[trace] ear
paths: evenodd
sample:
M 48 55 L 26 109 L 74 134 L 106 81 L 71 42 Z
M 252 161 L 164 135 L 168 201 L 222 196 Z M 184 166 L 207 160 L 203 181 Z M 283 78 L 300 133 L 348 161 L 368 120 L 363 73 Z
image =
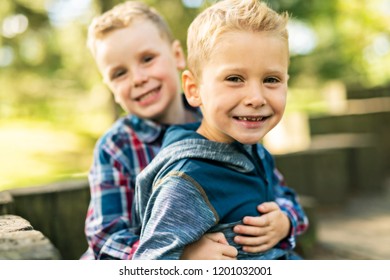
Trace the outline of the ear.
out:
M 199 92 L 199 88 L 197 84 L 196 80 L 192 72 L 188 70 L 184 70 L 182 74 L 182 84 L 185 95 L 188 102 L 192 107 L 198 107 L 202 105 L 202 104 Z
M 174 56 L 176 60 L 176 65 L 179 71 L 180 70 L 184 70 L 184 69 L 186 65 L 186 61 L 185 57 L 184 52 L 181 46 L 180 41 L 176 40 L 172 43 L 172 51 Z

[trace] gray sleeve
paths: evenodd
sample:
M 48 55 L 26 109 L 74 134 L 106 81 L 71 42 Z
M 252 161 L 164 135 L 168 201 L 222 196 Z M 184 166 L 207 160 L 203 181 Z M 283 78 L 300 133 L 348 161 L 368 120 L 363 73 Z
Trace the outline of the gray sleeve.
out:
M 139 246 L 132 259 L 179 259 L 185 246 L 197 240 L 217 222 L 218 218 L 213 208 L 208 201 L 202 188 L 196 182 L 186 175 L 182 176 L 177 174 L 165 177 L 152 194 L 143 220 Z

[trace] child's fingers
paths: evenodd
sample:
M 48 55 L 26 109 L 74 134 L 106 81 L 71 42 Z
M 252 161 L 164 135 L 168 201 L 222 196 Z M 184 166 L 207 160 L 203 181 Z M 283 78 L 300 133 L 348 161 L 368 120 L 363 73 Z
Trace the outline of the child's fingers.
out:
M 272 211 L 279 210 L 279 206 L 274 202 L 265 202 L 259 205 L 258 204 L 257 210 L 261 213 L 263 214 L 268 213 Z
M 266 234 L 268 230 L 266 227 L 252 226 L 242 225 L 238 225 L 233 228 L 233 230 L 234 232 L 239 235 L 244 235 L 253 237 L 258 236 L 262 236 Z
M 206 237 L 214 241 L 214 242 L 218 242 L 219 243 L 228 245 L 227 239 L 226 238 L 224 234 L 220 232 L 215 232 L 217 233 L 209 233 L 205 234 L 205 238 Z
M 238 252 L 236 248 L 232 246 L 219 243 L 216 243 L 216 244 L 213 251 L 210 251 L 210 253 L 207 257 L 208 260 L 234 260 L 237 258 Z
M 278 240 L 278 239 L 270 237 L 271 236 L 252 237 L 242 236 L 235 236 L 234 241 L 238 244 L 242 246 L 242 250 L 247 252 L 254 253 L 262 252 L 267 250 L 271 248 L 277 244 Z
M 224 256 L 220 259 L 223 260 L 237 260 L 237 257 L 234 257 Z
M 219 251 L 219 254 L 217 254 L 215 259 L 230 260 L 235 260 L 238 254 L 238 252 L 236 248 L 232 246 L 229 245 L 226 238 L 224 234 L 220 232 L 215 232 L 217 233 L 209 233 L 205 234 L 205 237 L 217 243 L 215 246 L 219 246 L 218 247 L 217 251 Z
M 253 217 L 252 216 L 248 216 L 244 217 L 242 222 L 245 225 L 257 227 L 264 227 L 269 226 L 270 222 L 269 215 L 265 214 L 265 215 Z
M 243 251 L 251 253 L 257 253 L 264 252 L 270 249 L 271 247 L 273 247 L 268 244 L 261 244 L 263 245 L 253 246 L 243 246 L 242 249 Z
M 268 243 L 268 239 L 270 239 L 266 236 L 251 237 L 245 236 L 235 236 L 234 238 L 234 242 L 240 245 L 253 246 L 259 246 Z
M 222 251 L 223 259 L 236 259 L 238 252 L 236 248 L 232 246 L 228 245 L 221 244 L 222 247 L 223 245 Z

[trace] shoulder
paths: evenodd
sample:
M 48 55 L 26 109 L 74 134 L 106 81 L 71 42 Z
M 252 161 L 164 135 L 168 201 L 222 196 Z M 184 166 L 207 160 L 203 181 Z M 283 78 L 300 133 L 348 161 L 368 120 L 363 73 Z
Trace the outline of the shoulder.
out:
M 96 144 L 96 149 L 107 149 L 111 148 L 115 146 L 120 147 L 126 145 L 129 141 L 130 138 L 134 137 L 134 131 L 132 127 L 131 128 L 130 116 L 126 116 L 119 119 L 101 136 L 98 140 Z
M 187 181 L 196 186 L 204 184 L 207 182 L 215 181 L 220 176 L 215 176 L 215 174 L 219 174 L 222 170 L 220 170 L 224 167 L 214 164 L 216 163 L 205 159 L 195 158 L 185 158 L 175 162 L 163 173 L 169 177 L 175 177 L 180 178 Z
M 127 166 L 131 166 L 140 160 L 139 165 L 144 165 L 143 160 L 137 157 L 137 153 L 142 153 L 145 149 L 145 144 L 136 132 L 138 132 L 134 129 L 130 114 L 117 120 L 98 140 L 94 149 L 94 158 L 100 162 L 107 162 L 118 161 Z
M 266 163 L 274 164 L 274 160 L 273 157 L 269 151 L 261 144 L 257 144 L 257 152 L 261 160 L 268 162 Z
M 196 131 L 200 125 L 199 121 L 194 123 L 190 123 L 179 125 L 171 125 L 167 130 L 164 136 L 163 142 L 163 146 L 165 147 L 182 140 L 189 139 L 202 139 L 202 138 Z

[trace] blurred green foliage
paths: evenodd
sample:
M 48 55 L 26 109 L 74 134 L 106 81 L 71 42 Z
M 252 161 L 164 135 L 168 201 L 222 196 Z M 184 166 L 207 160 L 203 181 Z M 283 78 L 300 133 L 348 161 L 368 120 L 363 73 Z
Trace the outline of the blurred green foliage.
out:
M 92 145 L 117 116 L 116 108 L 108 91 L 101 82 L 101 78 L 89 53 L 85 46 L 87 27 L 92 17 L 123 1 L 113 0 L 11 0 L 1 0 L 0 5 L 0 109 L 0 151 L 1 155 L 0 168 L 1 177 L 7 179 L 0 183 L 0 189 L 22 185 L 35 175 L 39 178 L 81 172 L 85 173 L 89 166 L 92 155 Z M 301 23 L 315 35 L 310 39 L 315 42 L 314 48 L 307 53 L 292 54 L 290 70 L 290 86 L 296 93 L 301 89 L 311 93 L 306 99 L 298 94 L 295 102 L 317 102 L 316 109 L 321 95 L 318 90 L 328 80 L 340 80 L 348 86 L 365 87 L 383 85 L 390 82 L 390 0 L 314 0 L 310 1 L 298 0 L 268 0 L 269 4 L 278 11 L 288 11 L 294 21 Z M 25 125 L 25 130 L 34 133 L 43 133 L 50 132 L 57 137 L 55 141 L 61 141 L 62 135 L 58 134 L 58 130 L 74 134 L 78 140 L 65 143 L 72 152 L 58 151 L 57 155 L 62 155 L 64 159 L 52 162 L 53 168 L 41 174 L 37 165 L 44 156 L 26 152 L 27 147 L 36 148 L 27 134 L 19 140 L 26 148 L 16 148 L 10 153 L 13 140 L 6 137 L 6 132 L 12 130 L 12 124 L 23 130 L 20 124 Z M 203 1 L 204 5 L 198 8 L 187 8 L 181 0 L 145 0 L 145 2 L 155 7 L 164 15 L 178 39 L 185 45 L 186 31 L 189 24 L 199 11 L 214 1 Z M 10 166 L 20 167 L 27 158 L 15 156 L 19 151 L 35 157 L 35 162 L 23 167 L 31 172 L 26 175 L 20 170 L 10 170 Z M 45 131 L 32 129 L 42 123 L 48 124 Z M 304 47 L 311 43 L 302 39 L 300 43 Z M 20 160 L 17 165 L 10 164 L 11 160 Z M 300 104 L 299 108 L 311 108 Z M 46 141 L 39 137 L 37 141 Z

